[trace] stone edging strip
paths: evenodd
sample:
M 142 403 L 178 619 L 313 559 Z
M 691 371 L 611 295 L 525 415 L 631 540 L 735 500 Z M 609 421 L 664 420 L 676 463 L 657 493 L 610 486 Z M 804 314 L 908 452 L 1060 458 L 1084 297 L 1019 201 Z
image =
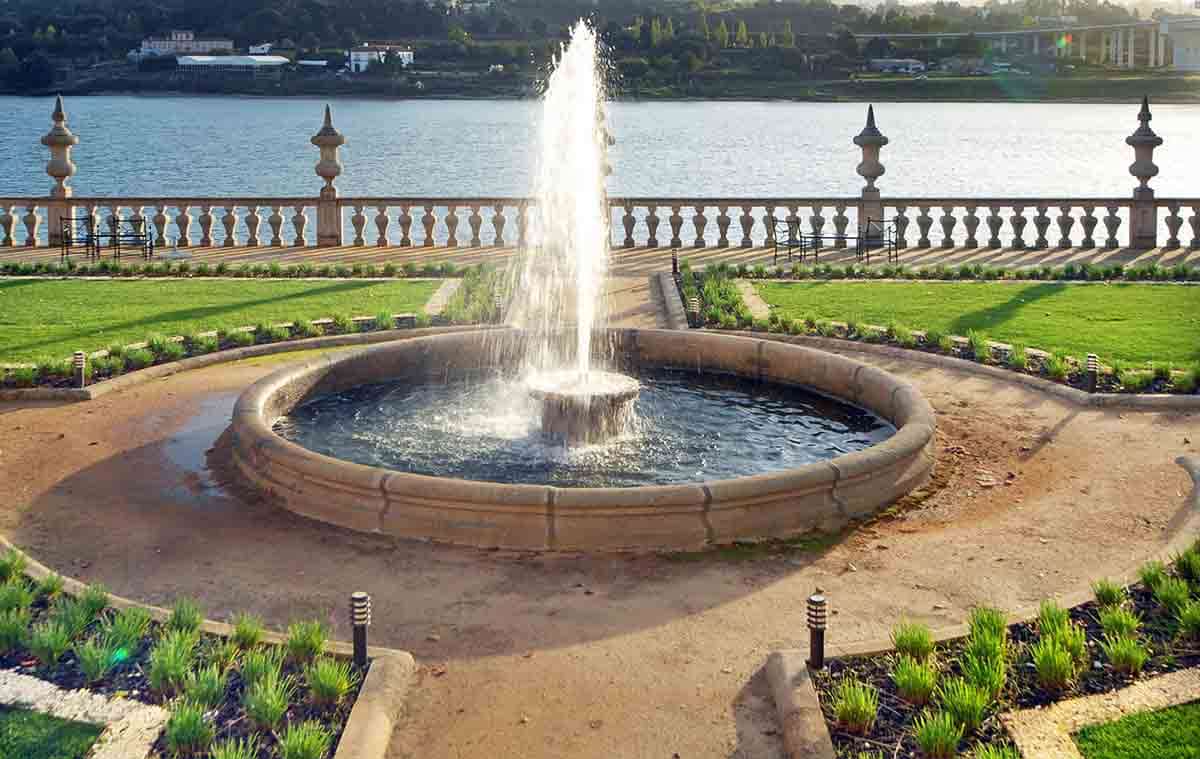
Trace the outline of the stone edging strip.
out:
M 394 726 L 398 720 L 415 677 L 417 665 L 411 654 L 401 650 L 369 646 L 368 653 L 372 660 L 357 699 L 344 728 L 333 759 L 385 759 Z M 6 536 L 0 535 L 0 549 L 13 550 L 27 559 L 26 573 L 37 580 L 55 572 L 15 546 Z M 171 615 L 170 610 L 110 594 L 110 605 L 119 609 L 135 607 L 145 609 L 156 621 L 163 622 Z M 204 619 L 200 629 L 212 635 L 229 637 L 234 630 L 230 624 Z M 341 658 L 349 658 L 353 651 L 351 644 L 339 641 L 331 641 L 326 644 L 326 653 Z M 85 584 L 73 578 L 63 576 L 65 592 L 76 595 L 85 590 Z M 280 645 L 287 639 L 285 635 L 267 629 L 263 636 L 264 642 Z M 114 755 L 105 759 L 124 759 L 128 754 Z
M 798 649 L 782 649 L 768 655 L 765 670 L 775 703 L 786 754 L 791 759 L 831 759 L 835 756 L 816 692 L 808 673 L 806 652 Z M 1154 558 L 1165 562 L 1188 545 L 1196 534 L 1200 534 L 1200 457 L 1180 457 L 1176 462 L 1187 471 L 1193 480 L 1193 490 L 1187 506 L 1172 521 L 1176 523 L 1171 541 Z M 874 639 L 838 646 L 828 646 L 827 655 L 837 657 L 874 655 L 891 651 L 894 647 L 889 639 Z M 933 638 L 938 642 L 965 636 L 968 632 L 967 624 L 961 623 L 936 631 Z M 1146 681 L 1147 685 L 1184 672 L 1194 673 L 1196 680 L 1188 698 L 1162 706 L 1193 700 L 1200 691 L 1200 670 L 1184 670 Z M 1068 609 L 1092 599 L 1090 591 L 1084 590 L 1061 597 L 1058 602 Z M 1009 615 L 1013 621 L 1030 619 L 1037 615 L 1037 607 L 1027 607 Z M 1118 705 L 1127 703 L 1113 696 L 1129 688 L 1087 698 L 1101 699 L 1110 698 Z M 1024 756 L 1042 758 L 1056 755 L 1028 751 L 1018 742 Z M 1101 717 L 1094 721 L 1106 721 L 1124 712 L 1114 704 L 1111 717 Z M 814 707 L 820 722 L 795 716 L 811 713 Z M 1122 575 L 1125 582 L 1131 581 L 1136 575 L 1136 567 Z M 800 724 L 809 732 L 798 734 L 795 726 Z M 829 742 L 828 753 L 823 753 L 823 740 Z M 1060 759 L 1078 757 L 1068 754 L 1059 754 Z M 1088 699 L 1074 699 L 1061 704 L 1065 705 Z
M 103 725 L 104 729 L 87 755 L 89 759 L 142 759 L 149 755 L 169 716 L 165 709 L 120 697 L 108 697 L 85 690 L 65 690 L 49 682 L 13 671 L 0 671 L 0 704 L 23 708 L 60 719 L 96 725 Z
M 1087 726 L 1112 721 L 1135 713 L 1158 710 L 1194 701 L 1200 693 L 1200 669 L 1193 668 L 1173 672 L 1141 681 L 1116 691 L 1062 701 L 1045 707 L 1010 712 L 1000 716 L 1022 756 L 1040 759 L 1084 759 L 1071 735 Z
M 664 303 L 667 328 L 674 330 L 685 330 L 689 328 L 686 312 L 680 293 L 673 276 L 666 272 L 660 272 L 657 276 L 659 289 Z
M 911 361 L 947 369 L 972 373 L 1029 387 L 1082 406 L 1139 410 L 1159 410 L 1200 411 L 1200 395 L 1136 394 L 1090 393 L 1045 379 L 963 359 L 887 345 L 882 345 L 815 336 L 787 335 L 739 330 L 702 330 L 805 345 L 837 352 L 853 352 Z
M 110 393 L 121 391 L 182 372 L 250 358 L 314 349 L 367 345 L 443 333 L 492 328 L 488 324 L 444 327 L 397 329 L 309 338 L 235 348 L 187 358 L 177 361 L 152 366 L 82 388 L 42 388 L 0 389 L 0 401 L 48 401 L 81 402 L 94 400 Z

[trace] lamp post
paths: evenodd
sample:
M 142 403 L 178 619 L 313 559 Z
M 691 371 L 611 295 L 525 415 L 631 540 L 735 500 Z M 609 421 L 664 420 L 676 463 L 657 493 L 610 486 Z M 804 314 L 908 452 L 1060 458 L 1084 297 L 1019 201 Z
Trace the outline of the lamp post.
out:
M 371 601 L 368 594 L 360 591 L 352 594 L 350 602 L 350 616 L 353 632 L 353 659 L 356 667 L 363 668 L 367 665 L 367 629 L 371 622 Z

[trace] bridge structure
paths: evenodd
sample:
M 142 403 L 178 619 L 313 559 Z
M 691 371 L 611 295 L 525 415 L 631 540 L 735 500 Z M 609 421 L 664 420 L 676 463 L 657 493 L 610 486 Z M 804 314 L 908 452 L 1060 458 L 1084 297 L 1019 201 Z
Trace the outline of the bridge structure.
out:
M 1158 20 L 1138 21 L 1116 24 L 1065 24 L 1002 30 L 986 30 L 967 32 L 908 33 L 883 31 L 853 33 L 860 44 L 875 39 L 939 48 L 951 42 L 968 38 L 978 39 L 995 53 L 1041 57 L 1072 58 L 1124 68 L 1146 67 L 1151 68 L 1171 67 L 1182 71 L 1200 71 L 1200 16 L 1185 16 Z

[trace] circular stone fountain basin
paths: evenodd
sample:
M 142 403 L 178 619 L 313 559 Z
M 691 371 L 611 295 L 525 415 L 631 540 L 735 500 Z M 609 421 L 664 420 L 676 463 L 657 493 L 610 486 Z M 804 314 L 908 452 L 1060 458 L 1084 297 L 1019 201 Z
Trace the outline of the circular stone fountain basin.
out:
M 735 540 L 785 536 L 816 529 L 831 531 L 876 512 L 927 480 L 933 468 L 934 412 L 915 388 L 882 370 L 836 355 L 781 341 L 698 332 L 612 329 L 596 342 L 614 347 L 621 372 L 633 375 L 665 369 L 707 375 L 735 375 L 749 381 L 806 387 L 864 408 L 895 425 L 895 435 L 862 450 L 782 470 L 735 478 L 639 487 L 562 487 L 545 484 L 508 484 L 423 475 L 336 459 L 299 446 L 276 433 L 275 422 L 311 400 L 382 382 L 430 385 L 451 383 L 516 365 L 524 349 L 523 333 L 504 329 L 448 333 L 394 342 L 359 351 L 326 356 L 285 368 L 253 385 L 238 401 L 233 418 L 233 460 L 242 478 L 287 509 L 318 520 L 361 531 L 484 547 L 565 550 L 686 549 Z

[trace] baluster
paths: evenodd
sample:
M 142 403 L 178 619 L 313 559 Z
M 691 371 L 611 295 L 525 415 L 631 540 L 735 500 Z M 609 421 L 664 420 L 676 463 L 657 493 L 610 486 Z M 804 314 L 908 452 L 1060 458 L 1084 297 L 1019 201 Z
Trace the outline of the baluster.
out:
M 776 228 L 775 205 L 766 205 L 764 208 L 764 214 L 762 217 L 762 221 L 765 228 L 765 236 L 764 245 L 770 245 L 774 243 L 776 234 Z
M 812 214 L 810 217 L 810 227 L 816 239 L 815 246 L 818 251 L 824 246 L 821 237 L 825 221 L 823 214 L 823 206 L 817 205 L 811 206 Z
M 376 207 L 376 216 L 374 222 L 376 227 L 377 233 L 376 247 L 386 247 L 388 244 L 388 236 L 387 232 L 390 221 L 387 211 L 387 204 L 378 204 Z
M 480 234 L 481 227 L 483 219 L 480 213 L 480 205 L 471 205 L 472 214 L 468 217 L 468 222 L 472 232 L 470 243 L 471 247 L 480 247 L 482 244 Z
M 367 221 L 367 217 L 364 213 L 365 206 L 357 203 L 354 207 L 354 213 L 351 217 L 351 221 L 354 233 L 353 245 L 357 247 L 365 246 L 364 230 Z
M 990 212 L 986 222 L 989 229 L 990 235 L 988 245 L 988 249 L 999 249 L 1002 245 L 1001 240 L 999 235 L 1003 225 L 1003 220 L 1001 215 L 999 206 L 989 206 Z
M 492 221 L 495 233 L 494 246 L 499 247 L 504 246 L 504 239 L 503 234 L 506 223 L 506 219 L 504 215 L 504 207 L 501 203 L 493 206 L 494 216 L 493 214 Z
M 529 204 L 525 201 L 521 201 L 518 206 L 517 211 L 517 226 L 518 234 L 517 247 L 523 249 L 527 243 L 528 221 L 528 212 Z
M 260 206 L 256 205 L 247 206 L 248 212 L 245 219 L 245 223 L 247 230 L 247 247 L 256 247 L 260 245 L 260 240 L 258 234 L 261 223 L 261 217 L 259 213 Z
M 1044 205 L 1036 205 L 1037 214 L 1034 219 L 1034 225 L 1037 233 L 1037 237 L 1034 244 L 1034 248 L 1039 250 L 1049 248 L 1049 242 L 1046 235 L 1050 225 L 1050 219 L 1047 213 L 1048 206 Z
M 211 234 L 214 221 L 212 210 L 212 205 L 201 205 L 201 213 L 198 218 L 198 222 L 201 232 L 201 238 L 198 245 L 205 248 L 212 247 L 213 242 Z
M 728 237 L 728 230 L 732 221 L 728 214 L 729 205 L 718 205 L 718 215 L 716 220 L 718 231 L 718 236 L 717 247 L 722 248 L 728 248 L 730 244 Z
M 801 218 L 799 214 L 799 205 L 792 205 L 788 207 L 788 214 L 784 219 L 787 225 L 789 239 L 797 239 L 801 232 Z M 818 239 L 815 243 L 816 249 L 819 250 L 821 246 Z
M 400 214 L 398 218 L 401 234 L 400 247 L 409 247 L 413 244 L 410 235 L 413 218 L 410 213 L 408 204 L 400 206 Z
M 118 205 L 112 205 L 109 214 L 105 222 L 107 226 L 109 233 L 114 235 L 119 232 L 122 219 L 121 207 Z
M 0 246 L 7 247 L 15 247 L 14 233 L 16 221 L 15 206 L 10 204 L 3 204 L 3 212 L 0 216 L 0 230 L 3 234 L 3 239 L 0 243 Z
M 707 218 L 704 214 L 705 205 L 695 205 L 693 207 L 696 212 L 692 219 L 696 235 L 694 243 L 694 248 L 703 248 L 706 244 L 704 233 L 707 223 Z
M 305 233 L 307 222 L 307 218 L 304 205 L 293 205 L 294 214 L 292 218 L 293 228 L 295 232 L 294 247 L 304 247 L 307 243 Z
M 952 205 L 942 205 L 943 215 L 940 217 L 939 222 L 943 232 L 943 238 L 941 246 L 944 249 L 951 249 L 955 247 L 953 236 L 954 230 L 957 224 L 957 219 L 953 213 L 955 207 Z
M 969 204 L 966 208 L 967 213 L 963 220 L 964 226 L 967 232 L 967 236 L 965 242 L 965 247 L 971 249 L 977 249 L 979 246 L 977 236 L 977 232 L 981 221 L 977 213 L 977 206 Z
M 449 205 L 444 220 L 448 232 L 447 243 L 447 247 L 458 247 L 459 243 L 456 234 L 456 230 L 459 222 L 455 205 Z
M 656 248 L 660 245 L 657 236 L 657 231 L 660 221 L 656 213 L 657 205 L 650 205 L 648 209 L 648 213 L 645 220 L 648 232 L 647 246 L 651 248 Z
M 1084 236 L 1080 247 L 1083 249 L 1091 249 L 1095 247 L 1094 232 L 1099 220 L 1095 216 L 1095 206 L 1089 205 L 1083 206 L 1084 215 L 1080 221 Z
M 284 219 L 282 213 L 282 206 L 275 205 L 267 220 L 272 233 L 270 241 L 270 246 L 275 247 L 279 247 L 283 244 L 281 231 Z
M 25 246 L 30 247 L 34 247 L 37 245 L 38 229 L 40 221 L 40 217 L 37 212 L 37 207 L 34 205 L 26 205 L 26 214 L 21 218 L 26 231 L 26 237 Z
M 680 235 L 682 226 L 683 219 L 680 214 L 681 206 L 675 204 L 672 208 L 672 214 L 668 219 L 672 234 L 670 245 L 671 248 L 680 248 L 682 244 Z
M 1010 222 L 1013 230 L 1014 238 L 1012 248 L 1021 250 L 1026 248 L 1026 244 L 1023 239 L 1023 234 L 1028 222 L 1024 215 L 1024 206 L 1014 206 Z
M 1192 250 L 1200 250 L 1200 205 L 1191 206 L 1192 215 L 1188 219 L 1192 232 L 1192 239 L 1189 248 Z
M 97 205 L 93 204 L 88 204 L 85 209 L 85 215 L 88 220 L 90 228 L 96 232 L 100 232 L 99 225 L 99 209 Z
M 191 245 L 190 236 L 190 230 L 193 219 L 189 212 L 190 206 L 182 205 L 177 208 L 179 213 L 175 220 L 178 236 L 176 243 L 176 247 L 188 247 Z
M 906 232 L 910 224 L 910 220 L 907 215 L 907 206 L 897 206 L 894 219 L 895 223 L 896 245 L 898 250 L 907 248 L 908 244 L 906 236 Z M 863 220 L 860 219 L 860 225 Z
M 1169 215 L 1166 218 L 1165 222 L 1169 232 L 1169 237 L 1164 247 L 1169 250 L 1179 249 L 1181 243 L 1178 234 L 1183 223 L 1183 219 L 1180 214 L 1180 203 L 1173 202 L 1168 204 Z
M 623 207 L 624 209 L 624 214 L 622 218 L 622 223 L 625 234 L 623 242 L 623 247 L 628 248 L 626 249 L 635 247 L 635 242 L 633 233 L 636 222 L 633 212 L 634 206 L 629 202 L 625 202 Z
M 156 234 L 155 245 L 159 247 L 165 247 L 167 243 L 165 235 L 169 218 L 166 212 L 168 207 L 164 205 L 158 205 L 156 213 L 153 218 L 153 223 Z
M 224 207 L 225 212 L 221 218 L 221 222 L 224 230 L 224 234 L 223 247 L 230 248 L 236 246 L 237 241 L 236 236 L 236 231 L 237 217 L 234 212 L 235 208 L 232 204 Z
M 929 235 L 933 220 L 930 214 L 931 206 L 919 206 L 919 214 L 917 218 L 917 223 L 920 235 L 917 246 L 920 248 L 930 248 L 932 245 Z
M 1108 213 L 1104 219 L 1104 224 L 1108 234 L 1105 244 L 1104 249 L 1109 250 L 1117 249 L 1120 245 L 1117 235 L 1121 225 L 1121 219 L 1118 214 L 1120 207 L 1119 205 L 1110 205 L 1106 207 Z
M 131 207 L 130 223 L 135 229 L 139 229 L 148 234 L 148 230 L 146 230 L 146 220 L 143 213 L 143 207 L 136 205 Z
M 1068 249 L 1072 247 L 1071 234 L 1075 221 L 1071 213 L 1072 207 L 1069 205 L 1063 205 L 1059 207 L 1060 213 L 1057 222 L 1061 235 L 1058 248 L 1063 249 Z
M 739 222 L 742 232 L 742 238 L 740 244 L 740 248 L 749 248 L 753 247 L 752 233 L 755 220 L 751 212 L 753 207 L 750 205 L 742 205 L 741 208 L 743 212 L 739 218 Z
M 842 204 L 836 204 L 835 209 L 836 213 L 833 219 L 835 230 L 835 248 L 842 249 L 847 248 L 847 242 L 846 231 L 848 227 L 849 218 L 845 213 L 848 205 Z

